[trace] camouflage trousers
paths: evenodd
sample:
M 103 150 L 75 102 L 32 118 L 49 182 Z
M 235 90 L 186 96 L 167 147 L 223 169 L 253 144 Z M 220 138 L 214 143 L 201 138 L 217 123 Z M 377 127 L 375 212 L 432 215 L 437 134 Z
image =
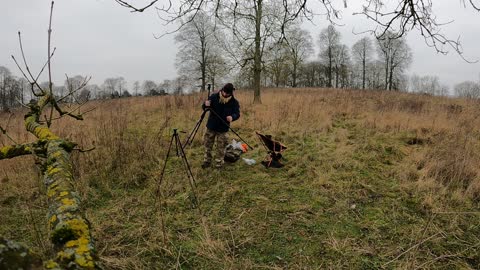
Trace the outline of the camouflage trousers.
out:
M 228 144 L 228 137 L 227 132 L 218 132 L 211 130 L 207 128 L 204 137 L 204 144 L 205 148 L 204 163 L 212 163 L 212 151 L 215 140 L 217 140 L 215 156 L 215 162 L 217 166 L 223 166 L 226 147 Z

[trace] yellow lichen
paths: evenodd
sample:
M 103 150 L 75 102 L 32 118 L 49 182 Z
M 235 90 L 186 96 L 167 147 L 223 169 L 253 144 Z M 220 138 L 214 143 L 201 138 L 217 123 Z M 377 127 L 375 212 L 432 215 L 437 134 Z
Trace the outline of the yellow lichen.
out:
M 94 268 L 94 264 L 92 260 L 88 260 L 84 257 L 83 256 L 81 257 L 77 257 L 75 260 L 75 261 L 78 265 L 82 267 L 89 268 L 93 269 Z
M 65 248 L 66 247 L 68 248 L 73 247 L 77 245 L 77 241 L 75 240 L 71 240 L 69 241 L 65 244 Z
M 91 251 L 88 245 L 89 244 L 89 240 L 88 239 L 84 237 L 80 237 L 80 238 L 76 240 L 72 240 L 68 241 L 65 245 L 65 247 L 70 248 L 71 248 L 76 246 L 77 248 L 75 250 L 76 254 L 81 255 L 82 255 Z
M 56 220 L 57 222 L 57 216 L 56 215 L 52 215 L 50 219 L 49 220 L 49 224 L 53 224 Z
M 11 147 L 6 146 L 8 147 L 4 147 L 0 148 L 0 154 L 1 152 L 3 156 L 6 156 L 10 148 Z
M 61 191 L 63 192 L 60 192 L 59 196 L 62 197 L 63 197 L 69 194 L 69 192 L 65 191 Z
M 59 267 L 58 263 L 57 263 L 52 260 L 47 261 L 44 265 L 44 266 L 46 269 L 50 269 L 59 268 Z
M 51 140 L 55 140 L 59 139 L 59 137 L 53 134 L 47 127 L 39 126 L 37 127 L 36 127 L 33 133 L 40 139 Z
M 47 169 L 47 173 L 48 175 L 52 175 L 61 171 L 61 169 L 60 168 L 56 168 L 51 166 L 48 166 Z
M 66 221 L 67 226 L 73 230 L 78 238 L 83 238 L 87 239 L 87 243 L 89 239 L 90 238 L 89 233 L 88 225 L 86 224 L 84 220 L 78 219 L 74 219 Z
M 74 199 L 65 198 L 61 200 L 62 204 L 67 206 L 71 206 L 75 204 L 76 203 Z
M 48 197 L 51 198 L 54 196 L 55 196 L 56 193 L 58 189 L 57 185 L 56 187 L 53 187 L 52 189 L 52 187 L 48 189 L 47 194 Z
M 57 259 L 62 260 L 68 259 L 67 260 L 71 259 L 73 254 L 65 252 L 66 251 L 59 251 L 57 254 Z

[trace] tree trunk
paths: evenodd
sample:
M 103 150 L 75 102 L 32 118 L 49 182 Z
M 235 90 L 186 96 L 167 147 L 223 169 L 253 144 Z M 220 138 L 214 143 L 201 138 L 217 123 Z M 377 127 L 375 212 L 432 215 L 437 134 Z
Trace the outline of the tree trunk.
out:
M 362 88 L 364 91 L 365 87 L 365 83 L 366 77 L 365 79 L 366 73 L 366 57 L 365 52 L 364 50 L 363 60 L 362 58 L 362 62 L 363 68 L 362 66 L 363 71 L 362 84 Z
M 332 57 L 331 47 L 329 47 L 328 52 L 329 61 L 328 74 L 328 81 L 329 79 L 327 87 L 332 87 L 332 61 L 333 55 Z
M 293 66 L 292 82 L 292 86 L 293 88 L 297 87 L 297 63 L 294 63 Z
M 202 39 L 201 42 L 201 46 L 202 50 L 201 54 L 202 54 L 201 73 L 201 87 L 200 91 L 203 92 L 207 91 L 206 90 L 206 44 L 205 40 Z
M 254 74 L 254 86 L 253 84 L 254 92 L 254 103 L 262 104 L 261 103 L 260 87 L 261 83 L 261 70 L 262 72 L 261 63 L 261 32 L 262 10 L 262 0 L 257 0 L 257 5 L 255 21 L 256 26 L 255 33 L 255 41 L 254 64 L 253 70 Z
M 388 83 L 389 67 L 389 57 L 387 56 L 389 56 L 387 53 L 386 58 L 385 64 L 386 62 L 385 71 L 385 89 L 388 90 Z

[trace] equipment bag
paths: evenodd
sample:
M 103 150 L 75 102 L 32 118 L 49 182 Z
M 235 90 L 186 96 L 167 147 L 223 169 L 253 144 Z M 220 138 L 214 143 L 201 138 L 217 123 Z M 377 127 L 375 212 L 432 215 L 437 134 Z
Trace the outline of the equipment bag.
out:
M 227 162 L 233 163 L 240 159 L 240 157 L 243 152 L 243 151 L 239 149 L 234 147 L 233 145 L 229 144 L 226 149 L 226 151 L 224 159 Z

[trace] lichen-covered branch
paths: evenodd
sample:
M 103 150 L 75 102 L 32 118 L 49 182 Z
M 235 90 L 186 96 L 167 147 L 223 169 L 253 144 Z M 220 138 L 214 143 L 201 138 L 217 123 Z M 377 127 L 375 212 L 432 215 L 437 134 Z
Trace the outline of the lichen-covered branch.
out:
M 56 256 L 45 264 L 45 268 L 50 269 L 94 269 L 98 267 L 95 261 L 95 251 L 88 221 L 83 217 L 80 205 L 80 200 L 74 188 L 73 183 L 72 167 L 70 161 L 70 154 L 75 144 L 61 138 L 55 134 L 46 126 L 39 123 L 40 114 L 43 109 L 49 102 L 52 97 L 49 95 L 45 95 L 35 104 L 31 104 L 31 110 L 25 117 L 25 126 L 27 130 L 38 138 L 39 142 L 44 143 L 46 158 L 43 165 L 43 171 L 44 183 L 46 187 L 49 207 L 48 216 L 48 224 L 50 231 L 50 239 L 54 246 L 56 252 Z
M 76 192 L 74 191 L 72 169 L 70 162 L 70 152 L 73 147 L 61 139 L 50 139 L 47 143 L 47 153 L 46 168 L 44 174 L 44 181 L 47 188 L 47 193 L 49 209 L 48 215 L 50 234 L 50 238 L 57 252 L 56 257 L 46 264 L 46 268 L 50 269 L 61 268 L 66 268 L 75 265 L 76 269 L 95 269 L 96 267 L 93 240 L 91 236 L 89 223 L 82 215 L 80 204 L 80 200 Z
M 8 159 L 24 155 L 27 155 L 32 154 L 32 145 L 28 144 L 24 144 L 20 145 L 16 145 L 1 147 L 0 150 L 0 160 L 3 159 Z
M 36 137 L 37 141 L 32 144 L 8 146 L 0 148 L 0 159 L 13 157 L 28 154 L 35 154 L 41 161 L 41 168 L 48 199 L 48 224 L 50 239 L 53 245 L 55 253 L 54 258 L 45 262 L 43 267 L 47 269 L 99 269 L 95 254 L 94 246 L 89 223 L 83 214 L 79 197 L 73 185 L 73 169 L 71 163 L 71 151 L 75 148 L 76 144 L 60 137 L 49 129 L 54 108 L 60 116 L 67 115 L 81 121 L 83 116 L 62 111 L 52 92 L 51 67 L 50 39 L 53 8 L 53 0 L 51 4 L 50 22 L 48 32 L 48 57 L 49 84 L 48 89 L 42 89 L 28 67 L 19 32 L 19 41 L 23 60 L 27 71 L 32 81 L 27 76 L 13 56 L 12 57 L 26 79 L 32 86 L 32 93 L 40 99 L 29 104 L 30 111 L 24 116 L 25 129 Z M 0 269 L 5 269 L 1 264 L 10 259 L 19 266 L 11 268 L 10 264 L 8 269 L 33 269 L 30 267 L 24 267 L 20 264 L 24 253 L 20 253 L 20 257 L 8 257 L 10 253 L 3 253 L 3 248 L 8 246 L 0 242 Z M 46 120 L 47 125 L 42 124 L 40 120 L 42 113 L 48 106 L 51 110 L 50 119 Z M 33 90 L 33 85 L 37 86 L 41 93 L 37 94 Z M 75 90 L 80 91 L 81 87 Z M 86 85 L 86 80 L 82 86 Z
M 40 259 L 36 255 L 32 254 L 30 250 L 22 245 L 6 239 L 0 237 L 0 269 L 31 269 L 33 270 L 38 269 L 42 269 L 42 263 Z

